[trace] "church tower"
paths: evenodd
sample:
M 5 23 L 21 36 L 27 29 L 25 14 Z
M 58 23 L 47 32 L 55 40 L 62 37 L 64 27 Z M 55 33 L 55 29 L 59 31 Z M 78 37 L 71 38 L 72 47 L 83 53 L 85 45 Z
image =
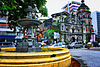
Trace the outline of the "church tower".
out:
M 90 41 L 92 32 L 92 28 L 93 26 L 91 22 L 91 18 L 92 19 L 90 16 L 91 12 L 90 13 L 89 8 L 86 4 L 85 6 L 84 0 L 82 0 L 81 3 L 80 8 L 79 6 L 77 15 L 78 19 L 78 22 L 80 22 L 82 26 L 82 30 L 81 28 L 82 34 L 82 39 L 85 43 L 87 41 L 85 40 Z

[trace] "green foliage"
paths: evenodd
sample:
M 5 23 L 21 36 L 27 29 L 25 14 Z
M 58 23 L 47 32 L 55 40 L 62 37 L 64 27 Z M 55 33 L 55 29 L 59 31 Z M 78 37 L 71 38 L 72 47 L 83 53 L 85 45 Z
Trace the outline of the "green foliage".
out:
M 69 44 L 69 42 L 65 40 L 64 42 L 65 42 L 67 46 Z
M 48 28 L 47 32 L 44 32 L 44 36 L 47 37 L 48 42 L 49 44 L 53 42 L 54 32 L 53 30 L 49 30 Z
M 51 25 L 53 26 L 49 26 L 48 29 L 56 32 L 60 32 L 60 29 L 58 24 L 57 26 Z
M 53 32 L 55 31 L 51 30 L 48 29 L 47 32 L 48 30 L 48 36 L 50 37 L 54 36 Z
M 90 41 L 86 40 L 86 44 L 87 43 Z
M 56 22 L 59 23 L 59 21 Z
M 84 41 L 81 42 L 84 43 Z
M 8 11 L 8 20 L 15 20 L 15 21 L 22 18 L 25 18 L 26 14 L 25 10 L 28 6 L 32 6 L 33 10 L 36 6 L 39 11 L 43 16 L 47 16 L 48 14 L 47 13 L 47 9 L 45 5 L 47 1 L 45 0 L 0 0 L 0 12 L 1 10 L 3 17 Z
M 48 16 L 48 12 L 46 6 L 41 6 L 43 7 L 39 7 L 41 8 L 39 9 L 42 15 L 44 16 Z
M 0 6 L 1 16 L 5 16 L 8 15 L 8 21 L 10 29 L 14 28 L 15 32 L 16 30 L 15 31 L 16 27 L 17 25 L 18 27 L 18 23 L 15 22 L 15 21 L 26 17 L 27 13 L 26 12 L 26 8 L 27 10 L 28 6 L 32 6 L 33 9 L 38 8 L 33 12 L 37 13 L 35 14 L 37 17 L 38 10 L 43 16 L 47 16 L 48 15 L 47 11 L 47 7 L 46 9 L 45 5 L 47 1 L 45 0 L 0 0 Z
M 62 40 L 59 40 L 59 42 L 62 42 Z
M 54 35 L 54 31 L 53 30 L 49 30 L 49 28 L 45 33 L 44 31 L 44 36 L 48 37 L 49 39 L 53 39 Z

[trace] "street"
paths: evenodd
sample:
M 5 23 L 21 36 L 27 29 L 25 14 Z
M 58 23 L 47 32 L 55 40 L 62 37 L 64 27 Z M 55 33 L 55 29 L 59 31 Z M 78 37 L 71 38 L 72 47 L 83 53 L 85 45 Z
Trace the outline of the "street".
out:
M 74 58 L 80 62 L 82 64 L 81 67 L 100 67 L 100 58 L 99 60 L 100 56 L 100 51 L 88 50 L 85 48 L 81 49 L 69 49 L 71 54 L 72 58 Z M 96 49 L 96 48 L 95 47 L 95 49 Z M 98 49 L 98 48 L 97 47 L 97 49 Z

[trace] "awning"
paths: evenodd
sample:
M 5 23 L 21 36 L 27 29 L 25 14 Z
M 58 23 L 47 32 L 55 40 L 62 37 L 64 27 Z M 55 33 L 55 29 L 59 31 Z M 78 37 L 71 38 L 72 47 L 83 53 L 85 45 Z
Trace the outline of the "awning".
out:
M 5 35 L 0 35 L 0 38 L 15 38 L 17 36 L 13 36 Z

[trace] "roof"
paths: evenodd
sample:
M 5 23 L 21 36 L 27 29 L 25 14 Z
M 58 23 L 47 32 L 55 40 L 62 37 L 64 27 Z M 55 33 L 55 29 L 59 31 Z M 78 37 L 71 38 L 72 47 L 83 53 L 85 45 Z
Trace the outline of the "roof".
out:
M 57 13 L 51 15 L 52 17 L 57 16 L 65 15 L 69 15 L 69 13 L 65 11 Z
M 82 5 L 78 8 L 78 10 L 83 9 L 88 9 L 90 8 L 86 5 L 84 4 L 80 4 Z
M 83 9 L 88 9 L 89 11 L 89 8 L 86 4 L 85 6 L 84 0 L 81 1 L 82 3 L 78 9 L 78 10 Z

